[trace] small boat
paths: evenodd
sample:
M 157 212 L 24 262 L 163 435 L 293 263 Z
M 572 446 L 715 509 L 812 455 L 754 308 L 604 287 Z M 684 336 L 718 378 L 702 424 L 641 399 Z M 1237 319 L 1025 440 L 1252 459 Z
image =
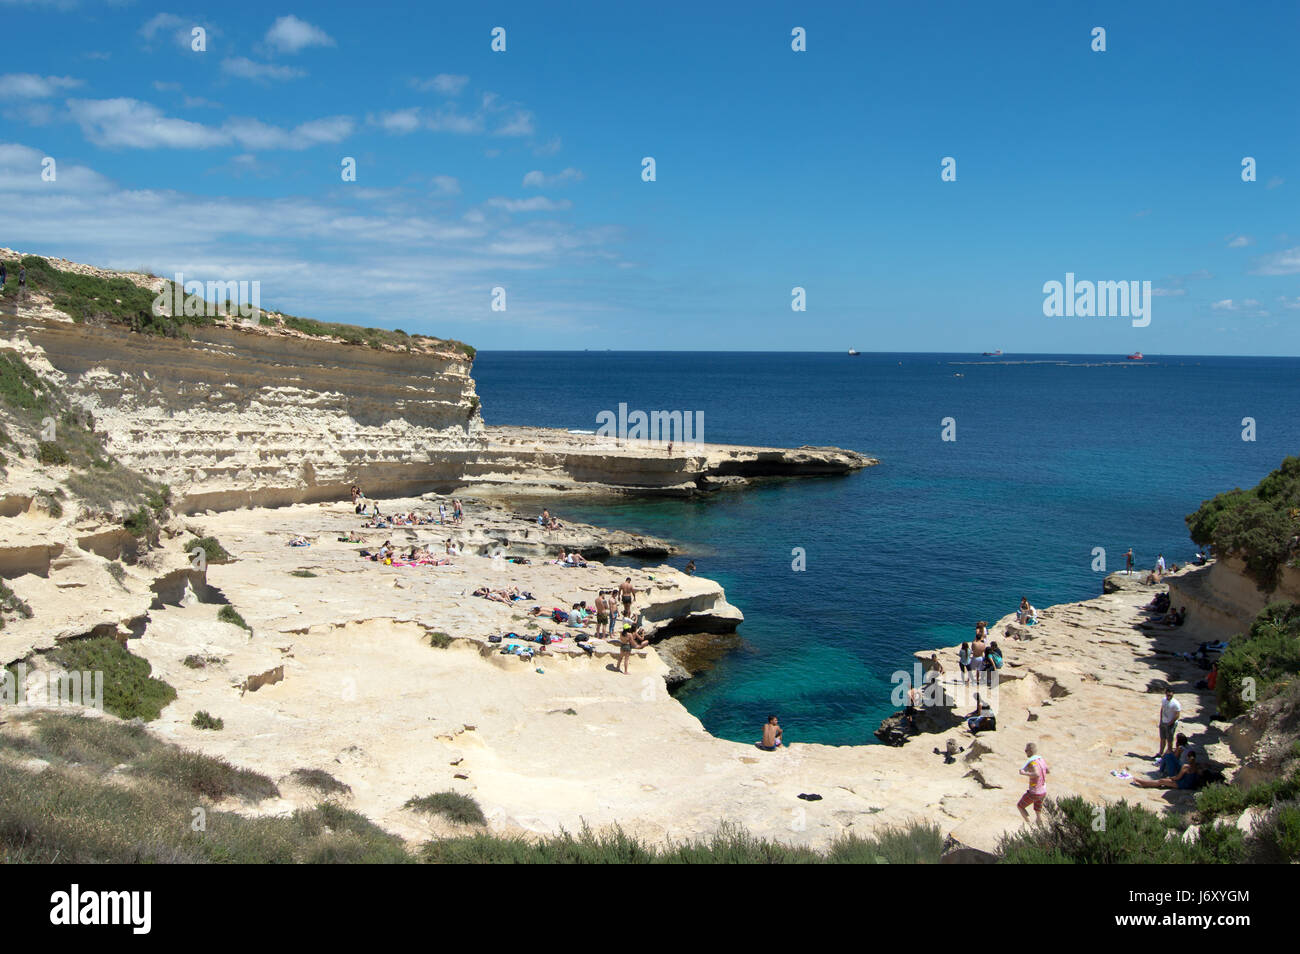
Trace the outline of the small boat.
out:
M 850 348 L 848 351 L 848 356 L 859 356 L 860 352 L 855 349 Z
M 1004 353 L 1000 349 L 998 350 L 989 352 L 987 351 L 982 353 L 983 356 L 1000 356 Z
M 1128 360 L 1133 360 L 1138 361 L 1143 360 L 1144 356 L 1140 351 L 1127 355 L 1126 358 Z

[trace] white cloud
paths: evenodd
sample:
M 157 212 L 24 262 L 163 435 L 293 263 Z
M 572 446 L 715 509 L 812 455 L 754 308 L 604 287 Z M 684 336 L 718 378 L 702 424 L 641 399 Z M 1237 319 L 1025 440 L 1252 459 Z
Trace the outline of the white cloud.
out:
M 1295 247 L 1265 256 L 1258 260 L 1255 268 L 1251 270 L 1251 274 L 1260 275 L 1284 275 L 1300 273 L 1300 247 Z
M 552 200 L 542 196 L 537 196 L 525 199 L 513 199 L 498 197 L 489 199 L 486 204 L 491 207 L 498 208 L 511 213 L 519 212 L 552 211 L 568 210 L 573 204 L 567 200 Z
M 7 74 L 0 77 L 0 98 L 15 99 L 38 99 L 51 97 L 63 90 L 74 88 L 82 85 L 82 81 L 68 76 L 41 76 L 33 74 Z
M 385 112 L 376 116 L 372 115 L 367 117 L 367 122 L 380 127 L 387 131 L 401 135 L 408 134 L 421 128 L 422 123 L 419 108 L 413 107 L 405 109 Z
M 335 41 L 323 30 L 292 15 L 279 17 L 265 35 L 265 41 L 282 52 L 296 53 L 305 48 L 313 46 L 336 46 Z
M 187 51 L 192 50 L 193 29 L 202 26 L 208 39 L 220 35 L 220 31 L 209 23 L 164 12 L 156 15 L 143 24 L 139 32 L 147 42 L 151 42 L 160 35 L 168 39 L 175 45 Z
M 535 133 L 534 117 L 532 113 L 525 110 L 519 110 L 493 133 L 499 136 L 529 136 Z
M 427 79 L 413 79 L 411 83 L 412 87 L 422 92 L 434 91 L 444 95 L 453 96 L 458 95 L 469 82 L 469 76 L 443 73 Z
M 354 128 L 353 119 L 345 116 L 328 117 L 305 122 L 291 129 L 272 126 L 252 118 L 230 118 L 219 128 L 168 116 L 151 104 L 127 98 L 104 100 L 68 100 L 69 113 L 80 126 L 85 138 L 96 145 L 107 147 L 152 149 L 157 148 L 200 149 L 236 144 L 250 150 L 286 149 L 298 150 L 321 144 L 338 142 L 350 135 Z
M 571 182 L 576 182 L 584 180 L 584 174 L 576 168 L 570 167 L 550 176 L 539 170 L 530 171 L 523 178 L 522 186 L 527 187 L 534 187 L 539 188 L 559 186 Z
M 1231 237 L 1227 247 L 1232 248 L 1239 248 L 1251 245 L 1255 241 L 1249 236 L 1240 234 Z
M 179 271 L 197 279 L 230 278 L 261 281 L 263 305 L 323 319 L 373 323 L 372 314 L 383 313 L 386 322 L 434 334 L 457 334 L 456 324 L 480 319 L 525 324 L 568 317 L 581 296 L 570 288 L 571 279 L 558 266 L 594 262 L 618 262 L 611 247 L 623 237 L 620 230 L 545 220 L 503 225 L 476 209 L 463 216 L 423 185 L 374 197 L 347 187 L 324 187 L 321 197 L 197 194 L 174 190 L 124 187 L 86 170 L 60 164 L 57 183 L 39 182 L 41 150 L 18 144 L 0 145 L 0 209 L 22 208 L 23 215 L 4 218 L 5 244 L 27 253 L 60 256 L 109 267 L 133 268 L 145 263 L 164 276 Z M 529 275 L 529 301 L 513 300 L 509 318 L 489 311 L 489 288 L 523 274 Z M 257 176 L 260 164 L 234 146 L 228 165 Z M 369 290 L 361 304 L 353 293 L 358 282 Z M 349 269 L 339 269 L 337 262 L 347 257 Z M 70 188 L 79 176 L 86 188 Z
M 236 77 L 258 81 L 280 81 L 299 78 L 305 75 L 305 71 L 294 67 L 257 63 L 244 56 L 227 58 L 221 62 L 223 72 Z
M 0 143 L 0 194 L 11 192 L 25 193 L 32 192 L 90 192 L 101 191 L 110 187 L 109 180 L 88 168 L 65 162 L 56 164 L 56 178 L 53 183 L 42 179 L 43 160 L 47 154 L 37 149 L 10 143 Z
M 339 142 L 351 134 L 354 128 L 354 122 L 350 117 L 338 116 L 308 121 L 288 130 L 248 118 L 226 120 L 221 129 L 246 149 L 255 150 L 300 150 L 316 145 Z
M 1152 288 L 1152 295 L 1156 297 L 1184 296 L 1186 293 L 1186 289 L 1180 288 L 1166 289 L 1168 288 Z
M 459 181 L 454 177 L 446 175 L 438 175 L 433 177 L 433 183 L 435 187 L 434 194 L 443 196 L 460 194 L 461 190 Z
M 1225 299 L 1212 303 L 1211 307 L 1213 310 L 1234 311 L 1238 310 L 1238 307 L 1232 299 Z
M 221 133 L 201 124 L 166 116 L 155 106 L 128 97 L 100 100 L 70 99 L 67 103 L 70 114 L 81 128 L 83 136 L 92 143 L 104 147 L 147 148 L 206 148 L 221 145 L 225 140 Z

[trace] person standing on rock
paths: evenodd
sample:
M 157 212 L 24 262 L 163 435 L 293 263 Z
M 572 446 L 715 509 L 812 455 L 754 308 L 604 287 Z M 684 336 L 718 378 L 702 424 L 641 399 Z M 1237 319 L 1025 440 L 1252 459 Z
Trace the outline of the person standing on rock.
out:
M 969 685 L 971 666 L 971 654 L 970 647 L 968 642 L 962 642 L 958 656 L 959 668 L 963 685 Z
M 1125 554 L 1126 562 L 1126 574 L 1131 575 L 1132 573 L 1134 560 L 1131 546 Z
M 1166 562 L 1163 556 L 1163 553 L 1159 553 L 1156 564 L 1156 568 L 1159 574 L 1164 575 L 1166 571 Z
M 985 657 L 986 651 L 985 634 L 982 626 L 977 625 L 976 638 L 971 647 L 970 670 L 973 676 L 974 683 L 977 688 L 981 685 L 986 662 Z
M 631 578 L 627 577 L 623 583 L 619 587 L 623 611 L 623 616 L 630 620 L 633 617 L 631 611 L 635 596 L 635 588 L 632 583 Z
M 7 280 L 6 265 L 0 260 L 0 294 L 2 294 Z
M 1154 759 L 1158 763 L 1167 749 L 1172 753 L 1175 748 L 1175 735 L 1178 722 L 1181 716 L 1181 705 L 1174 697 L 1173 688 L 1166 688 L 1165 697 L 1161 704 L 1159 725 L 1160 747 Z
M 1030 741 L 1025 748 L 1027 760 L 1018 773 L 1029 778 L 1029 787 L 1016 805 L 1025 822 L 1029 821 L 1027 809 L 1032 803 L 1035 811 L 1035 821 L 1042 823 L 1042 806 L 1046 793 L 1046 779 L 1049 769 L 1044 759 L 1037 754 L 1036 744 Z
M 609 607 L 606 597 L 606 591 L 600 590 L 595 600 L 596 620 L 595 637 L 599 638 L 605 633 L 609 623 Z
M 19 297 L 21 298 L 26 296 L 26 270 L 25 265 L 20 265 L 19 276 Z

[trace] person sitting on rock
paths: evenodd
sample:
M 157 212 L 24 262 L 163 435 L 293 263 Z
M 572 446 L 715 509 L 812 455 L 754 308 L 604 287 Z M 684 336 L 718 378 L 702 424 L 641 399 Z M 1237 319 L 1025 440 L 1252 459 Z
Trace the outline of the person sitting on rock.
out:
M 757 747 L 766 751 L 775 751 L 783 745 L 783 731 L 779 723 L 778 716 L 772 713 L 764 725 L 762 733 L 762 741 L 756 743 Z

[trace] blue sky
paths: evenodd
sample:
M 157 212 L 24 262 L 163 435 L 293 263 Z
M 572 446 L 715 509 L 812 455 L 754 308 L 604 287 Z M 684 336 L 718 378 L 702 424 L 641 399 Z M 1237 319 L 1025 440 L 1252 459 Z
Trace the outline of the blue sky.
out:
M 263 304 L 302 315 L 460 338 L 483 348 L 966 351 L 1300 355 L 1300 133 L 1296 55 L 1300 4 L 1261 2 L 1241 8 L 1209 3 L 461 4 L 160 5 L 82 0 L 0 0 L 5 49 L 0 78 L 0 245 L 29 252 L 205 280 L 260 280 Z M 1042 285 L 1070 273 L 1089 280 L 1152 282 L 1151 325 L 1136 329 L 1127 318 L 1045 318 Z M 790 310 L 792 287 L 807 289 L 807 312 Z M 957 181 L 940 181 L 941 159 L 956 158 Z M 641 181 L 642 157 L 656 158 L 657 181 Z M 342 158 L 356 159 L 357 182 L 341 181 Z M 1257 182 L 1241 181 L 1244 156 L 1256 158 Z M 791 50 L 792 28 L 807 30 L 807 52 Z M 506 29 L 506 52 L 491 51 L 491 30 Z M 506 311 L 491 311 L 492 288 L 506 289 Z M 1106 52 L 1090 49 L 1095 26 L 1106 28 Z M 193 27 L 206 29 L 206 51 L 191 50 Z M 45 156 L 56 159 L 56 181 L 40 178 Z

